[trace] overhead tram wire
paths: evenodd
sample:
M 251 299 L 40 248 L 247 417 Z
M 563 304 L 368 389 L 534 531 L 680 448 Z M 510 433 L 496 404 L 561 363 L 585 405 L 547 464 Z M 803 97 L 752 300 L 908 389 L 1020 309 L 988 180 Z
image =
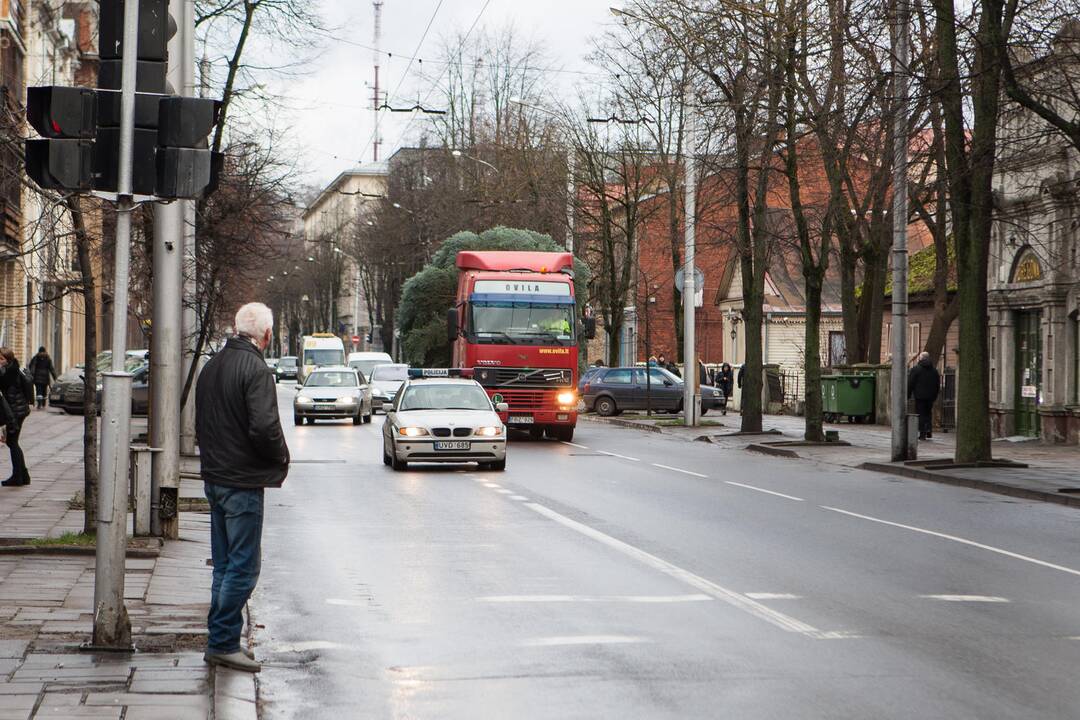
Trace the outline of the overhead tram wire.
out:
M 422 65 L 423 60 L 418 55 L 422 46 L 425 41 L 437 15 L 445 0 L 439 0 L 431 15 L 422 35 L 408 63 L 392 93 L 387 96 L 387 103 L 397 99 L 397 95 L 410 71 L 414 61 L 419 60 Z M 377 128 L 375 128 L 359 156 L 362 163 L 362 158 L 366 156 L 371 144 L 376 140 Z M 424 104 L 418 102 L 417 105 Z
M 465 44 L 478 24 L 481 18 L 490 4 L 492 0 L 485 0 L 484 4 L 474 19 L 468 30 L 461 39 L 458 50 L 458 56 L 464 49 Z M 418 105 L 425 106 L 437 87 L 442 81 L 449 68 L 449 64 L 447 64 L 442 72 L 431 86 L 421 102 L 417 102 Z M 392 147 L 398 147 L 416 118 L 416 114 L 413 114 L 404 127 Z

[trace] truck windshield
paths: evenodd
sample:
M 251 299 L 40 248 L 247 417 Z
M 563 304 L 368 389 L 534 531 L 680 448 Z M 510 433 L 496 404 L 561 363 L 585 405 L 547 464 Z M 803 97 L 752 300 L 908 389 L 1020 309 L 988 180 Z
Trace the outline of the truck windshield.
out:
M 485 301 L 473 303 L 471 307 L 471 334 L 477 343 L 502 344 L 573 345 L 574 304 L 549 304 L 518 302 Z

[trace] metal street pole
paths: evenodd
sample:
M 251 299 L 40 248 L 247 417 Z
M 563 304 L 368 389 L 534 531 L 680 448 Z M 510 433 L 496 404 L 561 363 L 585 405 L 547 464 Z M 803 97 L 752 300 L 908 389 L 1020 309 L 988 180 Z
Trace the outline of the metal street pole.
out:
M 134 207 L 132 194 L 134 119 L 139 3 L 127 1 L 124 5 L 121 80 L 121 108 L 118 171 L 111 370 L 103 374 L 103 394 L 94 595 L 93 648 L 131 648 L 131 626 L 124 602 L 125 558 L 127 534 L 128 488 L 132 376 L 125 371 L 130 253 L 131 214 Z
M 151 388 L 150 444 L 161 451 L 152 455 L 150 528 L 152 535 L 174 539 L 178 537 L 178 494 L 180 475 L 180 396 L 183 380 L 183 258 L 186 206 L 184 200 L 168 203 L 155 203 L 154 210 L 153 290 L 150 384 Z M 194 31 L 190 24 L 190 0 L 171 0 L 170 13 L 178 22 L 178 29 L 169 46 L 168 82 L 176 89 L 188 94 L 186 70 L 195 60 L 186 53 L 186 38 Z
M 892 35 L 894 45 L 893 76 L 893 91 L 896 104 L 896 111 L 893 123 L 893 230 L 892 267 L 893 275 L 891 317 L 892 321 L 891 352 L 891 457 L 894 462 L 910 459 L 908 449 L 906 406 L 907 398 L 907 360 L 908 271 L 907 226 L 908 209 L 907 186 L 908 156 L 908 88 L 909 44 L 908 34 L 909 14 L 908 0 L 897 0 L 895 23 Z
M 697 150 L 696 113 L 688 98 L 691 91 L 688 87 L 684 92 L 683 99 L 686 121 L 686 135 L 688 146 L 685 153 L 685 216 L 684 223 L 685 237 L 682 298 L 684 313 L 684 349 L 683 356 L 684 394 L 683 398 L 684 422 L 686 426 L 696 426 L 699 404 L 697 389 L 697 377 L 695 343 L 695 241 Z
M 184 287 L 182 297 L 183 356 L 182 369 L 184 378 L 189 374 L 191 363 L 199 361 L 194 355 L 198 329 L 198 320 L 195 303 L 197 296 L 196 227 L 196 204 L 194 200 L 177 200 L 177 204 L 183 208 L 183 242 L 184 264 L 183 277 Z M 204 58 L 204 71 L 198 79 L 196 75 L 195 32 L 195 13 L 194 0 L 171 0 L 171 4 L 180 3 L 182 15 L 176 17 L 179 28 L 176 37 L 182 50 L 180 63 L 181 91 L 186 97 L 209 96 L 209 62 Z M 185 455 L 194 455 L 196 447 L 195 436 L 195 408 L 193 387 L 180 415 L 180 452 Z M 187 303 L 183 303 L 183 298 L 187 298 Z

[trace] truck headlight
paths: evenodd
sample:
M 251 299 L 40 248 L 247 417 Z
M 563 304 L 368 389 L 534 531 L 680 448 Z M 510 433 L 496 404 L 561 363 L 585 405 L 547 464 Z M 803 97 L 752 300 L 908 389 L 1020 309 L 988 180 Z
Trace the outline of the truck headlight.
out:
M 501 436 L 503 432 L 502 426 L 486 426 L 482 427 L 476 428 L 474 435 L 482 437 L 494 437 Z
M 557 394 L 556 398 L 558 405 L 568 406 L 576 403 L 577 398 L 573 391 L 562 391 Z
M 407 437 L 417 437 L 429 435 L 427 429 L 419 427 L 402 427 L 397 430 L 399 435 Z

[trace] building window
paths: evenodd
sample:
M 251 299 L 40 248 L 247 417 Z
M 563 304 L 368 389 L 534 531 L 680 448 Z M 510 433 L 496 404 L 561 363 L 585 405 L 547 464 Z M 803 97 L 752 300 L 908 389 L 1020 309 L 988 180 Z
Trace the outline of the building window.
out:
M 910 323 L 909 327 L 908 350 L 910 354 L 915 355 L 922 350 L 921 339 L 921 323 Z

